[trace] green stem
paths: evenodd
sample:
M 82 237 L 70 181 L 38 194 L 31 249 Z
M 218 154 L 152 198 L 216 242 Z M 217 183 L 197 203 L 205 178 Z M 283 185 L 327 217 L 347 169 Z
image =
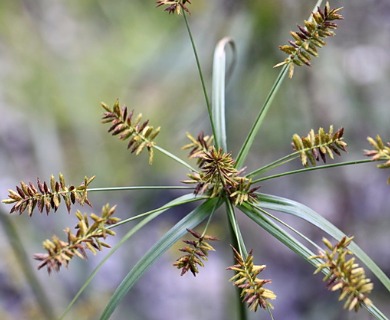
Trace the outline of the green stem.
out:
M 234 209 L 231 203 L 226 196 L 225 202 L 229 220 L 230 233 L 231 245 L 238 250 L 241 255 L 245 258 L 247 257 L 247 251 L 235 216 Z M 243 320 L 248 320 L 247 309 L 245 304 L 242 300 L 241 293 L 241 288 L 235 287 L 238 312 L 239 316 L 238 319 Z M 234 265 L 236 262 L 233 257 Z
M 138 190 L 182 190 L 194 189 L 194 187 L 188 186 L 126 186 L 124 187 L 110 187 L 92 188 L 88 188 L 87 191 L 90 192 L 100 192 L 117 191 Z
M 177 162 L 183 165 L 192 171 L 196 171 L 193 167 L 186 162 L 179 158 L 173 154 L 162 148 L 156 145 L 152 147 L 154 148 L 154 149 L 159 151 L 172 159 Z
M 234 207 L 226 195 L 226 197 L 225 202 L 228 216 L 231 228 L 232 228 L 233 235 L 231 236 L 235 238 L 237 242 L 237 246 L 235 246 L 235 247 L 244 259 L 248 256 L 247 252 L 246 247 L 244 243 L 242 235 L 240 231 L 239 226 L 237 222 L 234 210 Z
M 145 212 L 129 218 L 122 220 L 115 224 L 111 225 L 106 228 L 110 229 L 116 227 L 141 218 L 155 213 L 162 210 L 166 210 L 172 208 L 172 205 L 168 204 L 168 205 L 160 207 L 160 208 Z M 193 197 L 181 202 L 180 204 L 175 204 L 175 206 L 182 205 L 188 203 L 194 202 L 196 201 L 208 199 L 208 197 L 205 197 L 199 196 L 197 197 Z
M 204 79 L 202 70 L 201 69 L 200 62 L 197 51 L 196 47 L 189 24 L 187 18 L 186 14 L 183 10 L 183 15 L 186 27 L 190 40 L 195 58 L 198 71 L 199 75 L 206 104 L 209 117 L 212 130 L 214 137 L 216 137 L 216 132 L 214 122 L 212 116 L 211 104 L 210 103 L 207 92 Z M 218 142 L 217 144 L 218 139 L 214 139 L 215 143 L 215 147 L 218 148 Z
M 41 309 L 42 315 L 45 319 L 51 320 L 56 318 L 54 310 L 44 290 L 35 274 L 23 245 L 16 229 L 7 214 L 0 212 L 0 221 L 3 226 L 5 233 L 22 270 L 31 288 L 36 300 L 38 305 Z
M 299 157 L 300 152 L 297 151 L 288 155 L 278 159 L 260 168 L 255 170 L 247 175 L 248 178 L 251 178 L 262 173 L 269 171 L 273 169 L 291 161 Z
M 289 67 L 288 65 L 284 65 L 281 70 L 270 91 L 255 121 L 253 126 L 250 131 L 238 154 L 236 165 L 237 168 L 241 168 L 247 156 L 252 145 L 256 135 L 258 131 L 273 100 L 288 72 Z M 316 8 L 320 6 L 323 0 L 318 0 L 312 11 L 316 11 Z M 312 15 L 310 15 L 309 20 L 312 19 Z
M 282 225 L 296 234 L 309 243 L 319 251 L 321 250 L 321 247 L 318 245 L 313 241 L 302 233 L 288 224 L 282 220 L 271 214 L 270 213 L 259 206 L 254 205 L 250 205 L 256 210 L 257 210 L 275 221 Z
M 241 289 L 235 286 L 235 293 L 236 301 L 238 312 L 238 319 L 241 320 L 246 320 L 248 319 L 247 314 L 247 309 L 243 302 L 242 303 L 241 293 Z M 231 243 L 233 247 L 238 248 L 238 243 L 237 239 L 234 235 L 233 227 L 229 224 L 230 227 Z M 233 257 L 234 265 L 236 262 Z
M 215 212 L 220 205 L 221 205 L 221 201 L 218 201 L 213 208 L 207 221 L 206 225 L 202 234 L 201 237 L 204 237 L 206 235 L 207 231 L 208 228 L 212 220 L 212 216 L 213 217 Z
M 341 167 L 350 165 L 354 165 L 368 163 L 373 161 L 371 159 L 367 159 L 365 160 L 361 160 L 346 162 L 334 164 L 330 164 L 313 167 L 299 169 L 281 173 L 257 179 L 257 180 L 252 181 L 252 183 L 257 183 L 259 182 L 268 180 L 285 176 L 295 174 L 312 171 L 330 168 L 335 167 Z
M 250 131 L 240 150 L 237 158 L 236 167 L 241 168 L 252 145 L 258 131 L 272 102 L 282 83 L 285 77 L 288 72 L 288 67 L 289 66 L 285 65 L 280 72 L 271 89 Z

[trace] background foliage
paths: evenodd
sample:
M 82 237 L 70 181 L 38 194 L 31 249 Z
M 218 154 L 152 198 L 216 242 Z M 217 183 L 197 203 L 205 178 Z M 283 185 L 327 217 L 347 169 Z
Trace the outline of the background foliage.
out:
M 162 127 L 158 143 L 172 151 L 178 150 L 186 141 L 185 132 L 210 131 L 193 57 L 182 19 L 154 9 L 155 1 L 99 0 L 73 1 L 15 0 L 0 2 L 0 190 L 2 199 L 6 198 L 7 188 L 22 180 L 46 179 L 61 172 L 74 184 L 80 184 L 80 177 L 97 175 L 93 186 L 120 186 L 147 184 L 176 184 L 185 177 L 185 170 L 171 165 L 171 160 L 162 158 L 152 166 L 147 165 L 147 154 L 141 162 L 124 151 L 122 143 L 111 138 L 100 123 L 100 101 L 113 102 L 118 98 Z M 313 127 L 343 126 L 350 151 L 343 159 L 362 158 L 362 149 L 369 148 L 365 137 L 378 134 L 389 140 L 390 61 L 388 36 L 390 32 L 390 4 L 385 0 L 371 1 L 356 0 L 352 2 L 334 1 L 333 6 L 344 6 L 344 21 L 340 22 L 336 37 L 329 39 L 329 45 L 313 63 L 313 68 L 297 68 L 293 81 L 285 81 L 247 162 L 251 169 L 276 159 L 291 151 L 289 141 L 293 133 L 304 135 Z M 229 150 L 236 154 L 263 100 L 279 71 L 271 67 L 284 58 L 278 47 L 289 39 L 288 31 L 306 18 L 313 5 L 290 0 L 267 1 L 194 0 L 189 18 L 205 73 L 210 77 L 213 47 L 221 37 L 228 35 L 235 39 L 238 50 L 238 65 L 228 88 L 228 118 Z M 264 182 L 261 191 L 288 197 L 306 204 L 322 214 L 347 233 L 354 234 L 357 242 L 389 274 L 390 252 L 387 248 L 389 226 L 387 172 L 376 169 L 374 164 L 287 177 L 280 181 Z M 227 280 L 231 274 L 221 270 L 232 261 L 225 261 L 229 247 L 217 242 L 207 265 L 208 271 L 199 274 L 197 278 L 181 277 L 171 263 L 178 257 L 173 250 L 147 273 L 115 315 L 117 319 L 129 311 L 134 319 L 165 319 L 181 313 L 183 319 L 223 319 L 230 311 L 229 302 L 234 292 Z M 276 319 L 312 319 L 326 311 L 325 319 L 366 319 L 366 313 L 350 314 L 335 306 L 337 297 L 326 291 L 319 277 L 312 277 L 313 269 L 265 234 L 260 234 L 249 222 L 245 230 L 247 243 L 268 267 L 265 276 L 273 279 L 272 287 L 279 297 L 274 303 Z M 137 241 L 123 247 L 107 265 L 74 310 L 73 318 L 94 319 L 104 306 L 109 295 L 136 260 L 163 232 L 186 212 L 175 211 L 154 223 L 151 229 L 135 236 Z M 39 312 L 5 232 L 4 222 L 0 245 L 2 256 L 0 264 L 0 315 L 1 319 L 34 318 Z M 80 262 L 74 261 L 67 271 L 49 277 L 43 272 L 38 274 L 57 312 L 61 313 L 91 270 L 103 257 L 99 255 Z M 54 234 L 63 235 L 62 227 L 76 223 L 63 209 L 48 217 L 9 217 L 2 211 L 3 220 L 8 218 L 20 234 L 27 252 L 41 252 L 41 241 Z M 165 202 L 166 193 L 136 191 L 89 195 L 96 209 L 106 202 L 117 203 L 121 218 L 127 217 L 141 208 L 152 209 Z M 378 283 L 372 297 L 385 314 L 390 314 L 389 307 Z M 215 234 L 228 225 L 222 220 L 212 226 Z M 205 80 L 211 86 L 211 77 Z

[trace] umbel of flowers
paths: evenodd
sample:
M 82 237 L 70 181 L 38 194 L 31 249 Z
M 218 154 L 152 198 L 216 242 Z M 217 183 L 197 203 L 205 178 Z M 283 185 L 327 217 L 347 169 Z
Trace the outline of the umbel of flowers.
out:
M 196 160 L 197 169 L 158 146 L 155 140 L 161 128 L 150 125 L 149 120 L 142 120 L 142 114 L 136 114 L 125 106 L 120 106 L 118 99 L 111 107 L 102 102 L 103 113 L 101 122 L 109 125 L 108 132 L 122 141 L 126 141 L 128 150 L 133 154 L 138 155 L 146 150 L 148 154 L 149 164 L 153 163 L 155 150 L 160 151 L 188 167 L 190 171 L 183 183 L 190 186 L 193 192 L 190 196 L 195 200 L 205 200 L 201 206 L 211 200 L 215 204 L 211 212 L 205 212 L 209 219 L 203 233 L 184 226 L 176 241 L 187 231 L 191 239 L 182 240 L 185 245 L 180 248 L 181 255 L 173 264 L 183 275 L 191 273 L 196 276 L 209 258 L 209 252 L 216 250 L 209 242 L 218 240 L 214 236 L 205 234 L 216 209 L 224 203 L 232 231 L 233 252 L 235 264 L 226 269 L 236 273 L 229 279 L 238 290 L 241 301 L 251 310 L 266 309 L 270 312 L 273 307 L 271 301 L 276 299 L 276 294 L 267 287 L 272 281 L 258 277 L 266 268 L 265 264 L 255 265 L 252 249 L 248 253 L 235 216 L 235 209 L 256 214 L 255 221 L 281 241 L 297 251 L 302 250 L 301 256 L 307 260 L 315 260 L 317 265 L 316 273 L 321 272 L 325 274 L 324 280 L 331 291 L 338 291 L 346 309 L 358 311 L 362 306 L 376 310 L 368 296 L 373 289 L 373 285 L 357 262 L 351 248 L 353 237 L 343 237 L 333 246 L 327 238 L 323 240 L 326 248 L 315 255 L 288 234 L 276 227 L 276 223 L 268 219 L 271 215 L 263 209 L 265 195 L 257 192 L 260 186 L 256 185 L 262 179 L 254 180 L 254 176 L 294 159 L 299 159 L 304 167 L 315 166 L 320 162 L 326 163 L 327 158 L 334 159 L 334 155 L 341 156 L 341 151 L 345 152 L 347 145 L 343 138 L 344 128 L 335 131 L 331 125 L 328 131 L 321 128 L 316 131 L 312 130 L 305 136 L 294 134 L 292 138 L 293 153 L 247 175 L 240 165 L 241 151 L 236 161 L 230 153 L 220 147 L 214 140 L 219 135 L 205 135 L 202 131 L 196 138 L 189 134 L 187 136 L 190 142 L 182 148 L 189 151 L 188 158 Z M 66 239 L 62 240 L 55 235 L 43 242 L 44 253 L 35 254 L 34 258 L 39 261 L 38 269 L 45 268 L 49 272 L 60 271 L 62 266 L 67 266 L 74 257 L 87 258 L 87 251 L 95 254 L 105 248 L 111 248 L 105 238 L 115 235 L 114 228 L 118 226 L 150 214 L 149 212 L 122 221 L 114 215 L 117 207 L 107 204 L 102 207 L 100 214 L 83 214 L 78 209 L 75 213 L 78 222 L 74 228 L 65 228 Z M 57 210 L 64 203 L 69 214 L 74 204 L 92 206 L 88 196 L 89 186 L 95 177 L 86 177 L 79 186 L 66 185 L 64 176 L 60 173 L 58 181 L 52 175 L 49 182 L 26 183 L 22 181 L 14 190 L 9 190 L 8 198 L 1 202 L 12 205 L 10 213 L 26 213 L 30 216 L 36 211 L 49 213 Z M 290 32 L 294 40 L 279 48 L 289 56 L 276 66 L 283 66 L 292 78 L 295 66 L 310 65 L 311 58 L 318 55 L 317 49 L 325 45 L 324 39 L 333 35 L 337 26 L 334 21 L 343 19 L 339 12 L 342 8 L 332 9 L 328 2 L 323 9 L 318 8 L 297 32 Z M 374 161 L 383 161 L 379 168 L 390 168 L 390 144 L 385 145 L 379 135 L 374 139 L 369 137 L 368 140 L 374 149 L 364 151 Z M 190 0 L 178 0 L 168 1 L 157 1 L 157 7 L 164 7 L 166 12 L 185 15 L 189 12 Z M 274 221 L 288 225 L 275 217 Z M 146 253 L 146 261 L 152 256 Z M 114 293 L 112 300 L 118 300 Z M 291 227 L 298 235 L 303 235 Z M 204 219 L 199 219 L 198 226 Z M 121 287 L 117 291 L 124 292 Z

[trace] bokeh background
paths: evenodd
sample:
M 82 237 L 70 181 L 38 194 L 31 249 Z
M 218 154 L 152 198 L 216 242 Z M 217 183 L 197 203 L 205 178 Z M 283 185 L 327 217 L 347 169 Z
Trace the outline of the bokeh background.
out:
M 63 173 L 68 183 L 79 185 L 85 176 L 97 175 L 92 187 L 143 185 L 179 185 L 186 175 L 186 169 L 157 153 L 153 167 L 148 165 L 146 154 L 136 158 L 126 151 L 125 144 L 106 134 L 107 128 L 100 123 L 101 112 L 100 101 L 111 104 L 117 99 L 149 118 L 153 126 L 162 125 L 158 144 L 183 158 L 187 155 L 179 148 L 186 143 L 185 133 L 211 132 L 193 55 L 182 17 L 166 14 L 151 0 L 83 0 L 2 0 L 0 4 L 0 192 L 2 200 L 21 181 L 49 180 L 51 174 Z M 304 135 L 312 128 L 344 127 L 349 149 L 343 160 L 363 159 L 362 150 L 369 147 L 365 137 L 380 134 L 387 142 L 390 138 L 390 4 L 388 0 L 331 1 L 331 7 L 343 6 L 344 21 L 340 22 L 336 37 L 331 39 L 310 68 L 297 68 L 294 79 L 285 81 L 258 136 L 247 163 L 249 171 L 289 153 L 292 133 Z M 277 47 L 290 39 L 289 32 L 301 24 L 316 3 L 290 0 L 237 1 L 231 0 L 193 0 L 189 20 L 199 52 L 208 91 L 211 87 L 212 56 L 215 44 L 224 36 L 233 37 L 237 47 L 237 65 L 227 89 L 228 149 L 236 154 L 279 71 L 272 67 L 285 58 Z M 390 222 L 388 173 L 368 164 L 300 175 L 264 182 L 261 191 L 291 198 L 312 207 L 347 233 L 355 235 L 356 242 L 375 260 L 385 273 L 390 274 Z M 63 236 L 63 228 L 75 225 L 75 218 L 63 209 L 52 215 L 8 215 L 9 207 L 1 205 L 2 228 L 0 234 L 0 319 L 44 319 L 24 270 L 30 265 L 41 284 L 56 315 L 60 315 L 93 269 L 105 255 L 106 251 L 83 261 L 73 260 L 67 269 L 49 276 L 44 270 L 36 271 L 32 253 L 42 252 L 41 242 L 55 234 Z M 181 278 L 172 263 L 178 256 L 177 250 L 168 251 L 143 277 L 114 314 L 113 319 L 149 320 L 176 319 L 236 319 L 233 287 L 227 280 L 233 275 L 224 269 L 232 263 L 225 213 L 221 211 L 210 230 L 220 239 L 206 266 L 195 279 L 190 274 Z M 319 276 L 312 276 L 313 268 L 296 256 L 243 216 L 238 216 L 248 248 L 253 248 L 257 263 L 268 265 L 263 277 L 272 279 L 271 287 L 279 297 L 274 304 L 274 319 L 360 319 L 372 319 L 364 309 L 357 314 L 344 312 L 336 296 L 327 291 Z M 110 295 L 137 260 L 164 232 L 192 208 L 184 207 L 164 215 L 124 245 L 103 268 L 72 310 L 66 319 L 98 319 Z M 96 212 L 105 203 L 118 204 L 117 213 L 122 219 L 154 208 L 183 193 L 178 191 L 123 192 L 89 193 Z M 390 316 L 390 296 L 376 280 L 372 300 Z M 322 234 L 301 221 L 277 215 L 320 242 Z M 14 254 L 15 238 L 11 231 L 17 231 L 28 259 L 22 263 Z M 118 229 L 118 238 L 131 226 L 124 226 Z M 269 317 L 260 311 L 250 319 Z M 283 168 L 287 170 L 300 167 L 297 162 Z M 84 212 L 90 212 L 91 208 L 80 208 Z

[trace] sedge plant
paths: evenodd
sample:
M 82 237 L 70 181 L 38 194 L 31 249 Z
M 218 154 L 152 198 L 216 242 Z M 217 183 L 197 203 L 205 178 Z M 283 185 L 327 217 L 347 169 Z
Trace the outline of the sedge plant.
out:
M 91 253 L 95 254 L 104 250 L 111 250 L 88 278 L 59 318 L 63 319 L 103 265 L 116 250 L 154 219 L 173 208 L 194 202 L 197 206 L 168 230 L 131 269 L 107 302 L 100 319 L 109 319 L 129 291 L 162 254 L 187 235 L 180 250 L 181 256 L 171 266 L 180 270 L 178 275 L 195 276 L 200 272 L 207 272 L 207 260 L 212 257 L 211 252 L 215 250 L 212 243 L 219 240 L 209 232 L 209 226 L 217 214 L 226 214 L 230 227 L 227 231 L 235 263 L 227 267 L 232 285 L 237 288 L 240 305 L 238 318 L 246 320 L 248 312 L 266 312 L 273 320 L 273 302 L 277 297 L 277 288 L 273 292 L 269 285 L 272 280 L 262 278 L 262 271 L 267 267 L 254 251 L 246 246 L 237 215 L 244 214 L 262 230 L 270 234 L 313 267 L 313 273 L 323 273 L 327 288 L 337 294 L 344 307 L 352 312 L 368 312 L 376 319 L 387 319 L 369 296 L 375 287 L 365 272 L 370 271 L 390 292 L 390 280 L 382 270 L 354 241 L 354 237 L 345 234 L 319 213 L 298 202 L 279 196 L 259 192 L 260 182 L 285 176 L 306 172 L 375 161 L 379 168 L 390 168 L 390 143 L 385 144 L 380 136 L 367 139 L 372 148 L 365 151 L 366 159 L 330 164 L 326 163 L 348 150 L 343 128 L 335 129 L 332 124 L 328 128 L 309 129 L 305 135 L 293 134 L 291 140 L 292 151 L 285 156 L 250 172 L 246 172 L 245 162 L 260 128 L 281 84 L 287 77 L 292 78 L 297 67 L 311 66 L 311 61 L 326 44 L 325 40 L 334 35 L 342 16 L 342 8 L 332 8 L 330 4 L 319 1 L 308 18 L 296 31 L 291 31 L 292 40 L 279 48 L 288 55 L 283 62 L 274 65 L 282 68 L 236 156 L 227 149 L 225 106 L 226 53 L 229 48 L 235 53 L 235 42 L 229 38 L 222 39 L 216 47 L 213 66 L 212 101 L 208 95 L 195 43 L 189 23 L 191 1 L 187 0 L 160 0 L 156 5 L 170 14 L 182 16 L 192 46 L 212 133 L 187 133 L 188 143 L 182 148 L 188 151 L 188 160 L 183 160 L 158 144 L 159 126 L 153 125 L 141 115 L 116 100 L 112 105 L 102 103 L 102 123 L 107 126 L 108 133 L 127 144 L 127 149 L 136 156 L 146 151 L 149 164 L 153 165 L 156 153 L 163 154 L 188 170 L 188 176 L 183 178 L 181 188 L 187 193 L 153 210 L 136 214 L 122 221 L 116 217 L 116 211 L 124 209 L 106 204 L 96 213 L 74 212 L 78 222 L 74 228 L 65 228 L 63 237 L 55 235 L 43 242 L 44 253 L 35 254 L 38 269 L 46 269 L 48 273 L 59 272 L 76 258 L 84 259 Z M 106 189 L 90 187 L 96 177 L 85 177 L 79 185 L 68 185 L 63 175 L 59 174 L 58 179 L 52 175 L 48 181 L 22 182 L 13 190 L 9 189 L 9 197 L 2 202 L 11 205 L 10 213 L 26 214 L 30 216 L 37 212 L 50 214 L 63 205 L 72 213 L 74 203 L 91 206 L 89 193 Z M 317 244 L 308 236 L 270 212 L 275 211 L 307 221 L 329 236 L 323 238 L 323 244 Z M 301 169 L 270 175 L 271 170 L 281 167 L 290 161 L 301 161 Z M 105 238 L 115 236 L 115 229 L 120 227 L 128 230 L 112 249 Z M 137 187 L 129 186 L 120 189 L 128 190 L 147 189 L 151 186 Z

